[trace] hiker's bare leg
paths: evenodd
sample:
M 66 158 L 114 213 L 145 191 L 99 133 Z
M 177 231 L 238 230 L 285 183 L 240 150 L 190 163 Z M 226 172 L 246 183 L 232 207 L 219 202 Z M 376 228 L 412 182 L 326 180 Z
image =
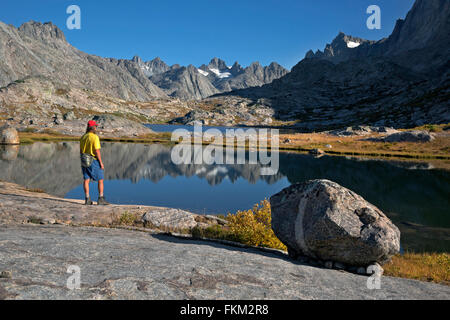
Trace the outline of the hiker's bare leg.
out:
M 104 180 L 99 180 L 98 182 L 98 186 L 99 196 L 102 197 L 104 196 Z
M 84 183 L 83 185 L 86 199 L 87 198 L 89 198 L 89 185 L 90 179 L 86 179 L 85 181 L 84 179 Z

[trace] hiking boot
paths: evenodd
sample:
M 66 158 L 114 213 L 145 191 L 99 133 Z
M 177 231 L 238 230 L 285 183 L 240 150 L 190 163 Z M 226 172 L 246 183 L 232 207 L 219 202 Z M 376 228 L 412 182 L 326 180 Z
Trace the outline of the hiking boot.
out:
M 85 205 L 93 205 L 93 203 L 90 198 L 91 197 L 89 197 L 85 199 Z
M 97 204 L 100 205 L 109 205 L 109 204 L 105 199 L 104 197 L 99 197 L 98 200 Z

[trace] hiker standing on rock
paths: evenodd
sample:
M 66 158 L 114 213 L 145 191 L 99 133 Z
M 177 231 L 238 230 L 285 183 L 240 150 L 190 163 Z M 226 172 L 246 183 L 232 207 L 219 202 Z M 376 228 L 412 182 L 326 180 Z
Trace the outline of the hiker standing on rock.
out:
M 85 133 L 80 140 L 80 153 L 82 170 L 84 181 L 85 201 L 85 205 L 92 205 L 93 203 L 90 198 L 89 191 L 89 184 L 91 179 L 94 181 L 98 181 L 98 186 L 99 196 L 97 204 L 100 205 L 108 205 L 104 197 L 104 167 L 101 156 L 100 149 L 101 149 L 100 140 L 96 133 L 98 124 L 92 120 L 88 122 L 86 133 Z

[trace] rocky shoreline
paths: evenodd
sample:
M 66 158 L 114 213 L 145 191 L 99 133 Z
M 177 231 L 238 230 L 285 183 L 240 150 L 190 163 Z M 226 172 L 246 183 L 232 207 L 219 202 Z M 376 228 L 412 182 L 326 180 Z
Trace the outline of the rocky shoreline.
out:
M 160 207 L 131 205 L 83 206 L 84 200 L 66 199 L 50 195 L 40 190 L 28 189 L 16 184 L 0 181 L 0 224 L 6 225 L 15 224 L 54 224 L 74 226 L 116 226 L 122 215 L 141 217 L 143 223 L 151 224 L 154 229 L 182 231 L 197 226 L 205 226 L 220 223 L 220 218 L 195 214 L 183 210 Z

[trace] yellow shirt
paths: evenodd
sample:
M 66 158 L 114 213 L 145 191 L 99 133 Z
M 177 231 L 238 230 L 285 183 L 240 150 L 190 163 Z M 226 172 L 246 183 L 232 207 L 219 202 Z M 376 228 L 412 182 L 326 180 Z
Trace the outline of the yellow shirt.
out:
M 86 153 L 91 155 L 97 160 L 98 160 L 96 156 L 95 151 L 101 149 L 100 141 L 99 137 L 95 134 L 91 132 L 84 134 L 83 136 L 80 140 L 80 153 Z

